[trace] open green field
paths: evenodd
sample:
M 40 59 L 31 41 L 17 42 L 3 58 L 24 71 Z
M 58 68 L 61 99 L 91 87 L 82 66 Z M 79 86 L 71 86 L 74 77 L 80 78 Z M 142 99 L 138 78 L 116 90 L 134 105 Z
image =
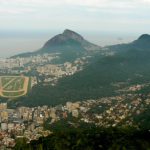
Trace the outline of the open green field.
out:
M 12 78 L 8 77 L 3 77 L 3 80 L 1 80 L 1 84 L 4 85 L 9 82 Z
M 21 76 L 0 76 L 0 95 L 1 97 L 10 98 L 15 98 L 23 96 L 27 94 L 29 83 L 29 77 Z

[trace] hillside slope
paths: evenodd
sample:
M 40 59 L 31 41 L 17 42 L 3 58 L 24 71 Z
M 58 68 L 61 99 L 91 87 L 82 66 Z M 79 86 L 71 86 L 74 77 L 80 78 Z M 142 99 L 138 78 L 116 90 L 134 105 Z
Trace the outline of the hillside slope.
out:
M 60 79 L 56 86 L 45 85 L 41 84 L 34 87 L 31 93 L 26 97 L 20 101 L 19 100 L 19 105 L 25 105 L 34 106 L 47 104 L 48 105 L 54 105 L 67 102 L 68 101 L 73 101 L 89 99 L 95 99 L 100 97 L 104 97 L 111 96 L 118 94 L 117 92 L 121 87 L 114 86 L 114 84 L 124 83 L 128 86 L 138 84 L 144 84 L 150 81 L 150 51 L 148 47 L 150 42 L 147 38 L 143 40 L 143 39 L 139 38 L 139 39 L 133 42 L 135 46 L 133 47 L 138 47 L 139 42 L 144 48 L 138 49 L 134 48 L 129 50 L 128 48 L 124 49 L 124 47 L 111 56 L 95 57 L 95 60 L 90 64 L 83 70 L 71 76 Z M 130 47 L 131 43 L 126 46 Z M 144 47 L 147 43 L 147 48 Z
M 79 53 L 82 55 L 85 51 L 86 52 L 97 50 L 100 50 L 101 48 L 101 47 L 91 43 L 86 40 L 79 34 L 71 30 L 67 29 L 61 34 L 59 34 L 53 37 L 44 44 L 43 47 L 36 51 L 32 52 L 25 53 L 14 56 L 13 57 L 13 58 L 18 57 L 27 57 L 39 54 L 41 55 L 45 53 L 62 53 L 64 57 L 68 52 L 71 55 L 75 55 Z

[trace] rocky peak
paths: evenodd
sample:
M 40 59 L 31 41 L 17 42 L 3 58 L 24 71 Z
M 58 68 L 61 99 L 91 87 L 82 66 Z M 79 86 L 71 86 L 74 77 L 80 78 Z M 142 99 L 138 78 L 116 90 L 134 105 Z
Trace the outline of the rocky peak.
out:
M 68 29 L 64 30 L 64 31 L 62 35 L 68 38 L 74 39 L 75 40 L 80 41 L 84 39 L 81 35 L 71 30 Z

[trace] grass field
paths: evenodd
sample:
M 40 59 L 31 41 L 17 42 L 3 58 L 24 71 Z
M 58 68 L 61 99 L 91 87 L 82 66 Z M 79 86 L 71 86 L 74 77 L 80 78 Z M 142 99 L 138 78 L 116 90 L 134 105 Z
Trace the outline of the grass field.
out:
M 1 97 L 10 98 L 15 98 L 23 96 L 27 94 L 29 85 L 29 77 L 19 76 L 0 76 L 0 95 Z
M 2 92 L 2 94 L 10 98 L 11 97 L 19 97 L 19 96 L 24 94 L 24 91 L 20 91 L 18 92 Z

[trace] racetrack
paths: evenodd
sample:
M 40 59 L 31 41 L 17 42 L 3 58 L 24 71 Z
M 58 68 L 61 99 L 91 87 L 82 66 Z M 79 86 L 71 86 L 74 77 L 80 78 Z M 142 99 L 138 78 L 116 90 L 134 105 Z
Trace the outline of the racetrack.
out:
M 29 77 L 21 76 L 1 76 L 0 79 L 0 96 L 6 98 L 17 98 L 23 96 L 27 94 L 29 81 Z

